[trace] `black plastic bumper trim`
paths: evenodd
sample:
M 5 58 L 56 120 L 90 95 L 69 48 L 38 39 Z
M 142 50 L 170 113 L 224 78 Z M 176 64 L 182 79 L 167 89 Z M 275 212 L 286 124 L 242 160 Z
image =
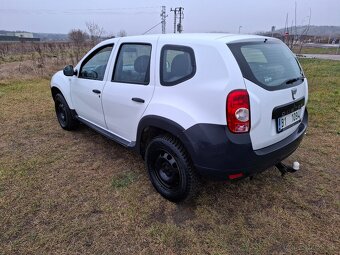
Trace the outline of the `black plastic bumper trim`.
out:
M 291 155 L 298 147 L 302 139 L 307 128 L 308 120 L 308 114 L 306 110 L 302 121 L 294 132 L 289 136 L 283 140 L 270 146 L 257 150 L 253 150 L 249 134 L 232 134 L 225 125 L 202 124 L 198 124 L 184 131 L 182 135 L 179 137 L 186 147 L 197 170 L 201 175 L 216 179 L 223 180 L 228 179 L 228 175 L 242 172 L 244 176 L 250 176 L 262 171 L 276 164 Z

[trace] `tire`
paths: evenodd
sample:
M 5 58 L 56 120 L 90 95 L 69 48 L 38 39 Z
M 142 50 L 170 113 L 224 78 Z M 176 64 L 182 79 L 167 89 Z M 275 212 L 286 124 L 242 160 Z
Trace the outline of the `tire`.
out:
M 76 129 L 78 125 L 78 121 L 74 118 L 70 109 L 65 99 L 62 94 L 58 93 L 54 98 L 55 104 L 55 109 L 57 117 L 59 123 L 62 128 L 69 131 L 72 130 Z
M 186 200 L 190 200 L 197 195 L 199 188 L 199 178 L 195 171 L 192 163 L 183 146 L 176 138 L 169 136 L 160 136 L 151 140 L 148 145 L 146 150 L 145 161 L 146 167 L 148 171 L 150 179 L 155 189 L 165 198 L 173 202 L 180 202 Z

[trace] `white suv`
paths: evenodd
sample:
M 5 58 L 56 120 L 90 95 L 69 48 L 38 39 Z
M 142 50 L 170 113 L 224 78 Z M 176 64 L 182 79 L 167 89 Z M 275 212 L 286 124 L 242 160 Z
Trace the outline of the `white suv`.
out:
M 221 180 L 242 178 L 253 175 L 279 163 L 297 149 L 307 127 L 308 117 L 306 106 L 308 95 L 308 85 L 297 59 L 285 44 L 274 38 L 249 35 L 210 34 L 168 34 L 117 38 L 104 41 L 93 48 L 75 67 L 69 66 L 54 75 L 51 82 L 51 88 L 58 120 L 62 128 L 69 130 L 74 129 L 80 121 L 100 133 L 126 147 L 135 149 L 144 158 L 151 181 L 157 191 L 166 198 L 172 201 L 180 201 L 195 194 L 200 177 L 206 176 Z

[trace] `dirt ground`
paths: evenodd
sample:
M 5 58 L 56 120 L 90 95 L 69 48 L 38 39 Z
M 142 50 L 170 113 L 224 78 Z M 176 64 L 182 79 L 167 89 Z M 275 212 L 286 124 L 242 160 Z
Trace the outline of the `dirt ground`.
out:
M 309 82 L 310 95 L 309 105 L 310 126 L 300 148 L 284 162 L 289 164 L 296 160 L 301 163 L 301 171 L 282 178 L 277 170 L 272 168 L 250 180 L 223 183 L 209 182 L 205 184 L 199 197 L 193 203 L 177 205 L 164 200 L 151 186 L 142 159 L 136 154 L 105 138 L 84 126 L 73 132 L 61 130 L 56 119 L 49 88 L 49 80 L 34 77 L 1 79 L 0 87 L 0 254 L 340 254 L 340 214 L 339 210 L 340 172 L 339 138 L 340 130 L 340 66 L 338 61 L 314 60 L 301 60 Z M 6 68 L 5 64 L 0 66 L 0 73 Z

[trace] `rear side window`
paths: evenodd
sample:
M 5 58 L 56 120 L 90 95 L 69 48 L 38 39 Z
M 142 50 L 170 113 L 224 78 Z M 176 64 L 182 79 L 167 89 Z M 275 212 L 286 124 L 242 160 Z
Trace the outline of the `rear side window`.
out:
M 191 78 L 195 75 L 196 70 L 196 66 L 194 52 L 190 47 L 183 46 L 169 45 L 165 45 L 162 49 L 161 53 L 160 74 L 160 81 L 162 85 L 167 86 L 172 86 L 178 84 L 187 80 Z
M 150 76 L 150 63 L 151 49 L 151 45 L 147 44 L 141 44 L 127 43 L 121 45 L 116 62 L 112 81 L 115 82 L 141 84 L 145 85 L 149 84 Z
M 232 43 L 228 45 L 236 59 L 245 78 L 268 90 L 273 90 L 291 87 L 297 85 L 303 81 L 298 79 L 297 82 L 293 84 L 285 84 L 289 80 L 301 77 L 303 74 L 299 64 L 295 56 L 283 43 L 277 42 L 271 42 L 267 41 L 239 43 Z

